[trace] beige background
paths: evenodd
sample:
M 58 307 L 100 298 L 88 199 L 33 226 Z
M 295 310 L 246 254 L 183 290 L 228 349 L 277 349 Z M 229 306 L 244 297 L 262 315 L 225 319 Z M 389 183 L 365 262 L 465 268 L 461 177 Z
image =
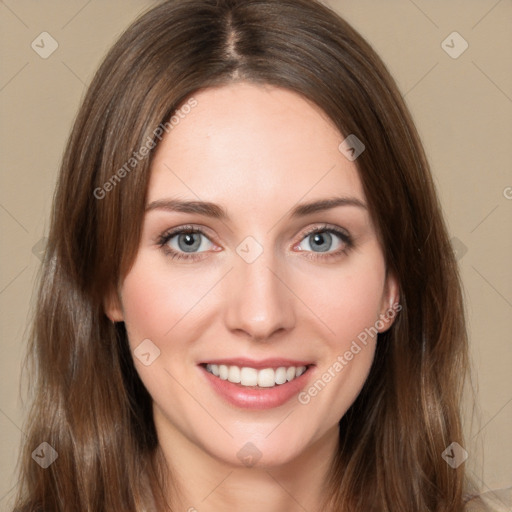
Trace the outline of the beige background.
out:
M 512 486 L 512 358 L 510 322 L 512 315 L 512 0 L 329 0 L 329 4 L 357 28 L 377 50 L 395 76 L 416 121 L 433 168 L 433 172 L 458 257 L 465 288 L 473 364 L 477 375 L 480 416 L 466 426 L 469 458 L 466 463 L 482 491 Z M 23 409 L 19 397 L 20 363 L 26 340 L 27 315 L 39 262 L 37 254 L 38 243 L 47 231 L 49 210 L 57 171 L 64 144 L 86 86 L 111 43 L 138 14 L 156 2 L 127 0 L 43 0 L 0 0 L 1 45 L 0 112 L 2 163 L 0 195 L 0 225 L 2 240 L 0 252 L 0 372 L 0 510 L 7 510 L 16 483 L 13 474 L 22 433 Z M 468 42 L 469 48 L 456 59 L 450 57 L 440 44 L 455 30 Z M 58 42 L 58 49 L 46 59 L 41 58 L 30 45 L 45 30 Z M 448 39 L 448 45 L 460 50 L 460 41 Z

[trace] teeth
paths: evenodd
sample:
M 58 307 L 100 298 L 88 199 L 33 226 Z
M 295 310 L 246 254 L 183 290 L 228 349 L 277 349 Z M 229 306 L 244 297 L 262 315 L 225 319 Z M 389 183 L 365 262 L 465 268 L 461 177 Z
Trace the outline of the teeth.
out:
M 248 367 L 241 368 L 240 376 L 241 380 L 240 379 L 240 384 L 244 386 L 256 386 L 258 383 L 258 372 L 256 369 Z
M 243 386 L 256 386 L 264 388 L 268 388 L 283 384 L 292 380 L 302 375 L 306 370 L 306 366 L 294 367 L 280 367 L 274 370 L 273 368 L 266 368 L 259 370 L 249 367 L 227 366 L 229 365 L 206 364 L 206 371 L 224 380 L 227 380 L 233 383 L 239 383 Z
M 241 371 L 239 367 L 235 366 L 229 366 L 228 380 L 233 383 L 240 383 L 241 381 Z
M 224 365 L 219 365 L 219 377 L 223 380 L 227 380 L 229 371 L 228 366 Z
M 259 387 L 271 387 L 275 386 L 275 371 L 271 368 L 266 368 L 268 369 L 263 369 L 258 372 L 257 377 L 257 382 Z
M 285 383 L 287 380 L 287 373 L 286 368 L 282 367 L 279 367 L 275 372 L 275 383 L 279 385 Z

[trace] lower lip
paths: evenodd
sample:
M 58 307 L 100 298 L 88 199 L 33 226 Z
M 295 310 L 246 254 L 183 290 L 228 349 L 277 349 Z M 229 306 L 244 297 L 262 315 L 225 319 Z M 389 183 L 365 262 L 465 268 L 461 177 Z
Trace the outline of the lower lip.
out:
M 289 382 L 269 388 L 259 388 L 245 387 L 220 378 L 215 376 L 209 372 L 202 366 L 199 367 L 215 391 L 223 398 L 236 407 L 250 409 L 268 409 L 280 406 L 286 403 L 299 393 L 305 386 L 312 372 L 313 366 L 309 366 L 305 373 Z

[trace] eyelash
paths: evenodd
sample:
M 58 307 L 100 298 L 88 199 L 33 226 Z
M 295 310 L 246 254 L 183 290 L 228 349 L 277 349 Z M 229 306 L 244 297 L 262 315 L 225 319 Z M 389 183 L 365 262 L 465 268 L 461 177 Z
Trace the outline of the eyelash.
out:
M 307 237 L 317 233 L 330 233 L 339 237 L 345 246 L 335 252 L 323 253 L 317 253 L 310 251 L 303 251 L 305 256 L 314 260 L 329 260 L 348 253 L 354 246 L 354 241 L 352 237 L 340 229 L 326 225 L 318 226 L 309 230 L 303 234 L 298 244 L 294 244 L 294 247 L 302 242 Z M 202 229 L 192 226 L 187 225 L 165 232 L 157 238 L 157 243 L 162 249 L 171 259 L 197 261 L 203 259 L 206 255 L 204 252 L 200 253 L 189 253 L 179 252 L 171 248 L 167 245 L 170 240 L 177 235 L 184 234 L 192 234 L 196 233 L 204 236 L 210 240 L 208 236 Z

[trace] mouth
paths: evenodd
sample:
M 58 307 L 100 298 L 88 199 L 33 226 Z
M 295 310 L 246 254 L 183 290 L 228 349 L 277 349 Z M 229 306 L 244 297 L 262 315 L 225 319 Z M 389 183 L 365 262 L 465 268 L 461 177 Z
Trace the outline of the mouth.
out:
M 261 361 L 255 361 L 243 359 L 233 359 L 229 360 L 219 360 L 204 362 L 198 365 L 207 381 L 218 396 L 237 408 L 252 409 L 270 409 L 287 403 L 303 389 L 311 379 L 315 364 L 310 362 L 276 359 Z
M 271 388 L 285 384 L 296 379 L 305 373 L 311 365 L 290 366 L 268 367 L 259 369 L 249 366 L 245 366 L 207 363 L 202 365 L 207 372 L 218 378 L 243 387 L 255 389 L 262 388 Z

